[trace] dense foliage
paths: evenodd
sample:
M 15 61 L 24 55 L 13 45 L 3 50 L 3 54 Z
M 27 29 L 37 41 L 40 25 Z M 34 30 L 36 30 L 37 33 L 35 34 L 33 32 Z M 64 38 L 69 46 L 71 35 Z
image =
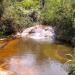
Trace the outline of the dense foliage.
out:
M 45 4 L 44 10 L 43 8 L 41 14 L 41 19 L 43 23 L 46 23 L 52 26 L 54 26 L 56 34 L 57 35 L 56 38 L 60 40 L 66 41 L 70 41 L 72 38 L 74 33 L 73 32 L 74 28 L 73 30 L 74 22 L 74 10 L 71 3 L 73 1 L 67 0 L 54 0 L 56 1 L 52 0 L 47 0 Z
M 5 33 L 4 27 L 2 26 L 5 26 L 6 28 L 7 24 L 5 23 L 6 24 L 2 23 L 3 22 L 8 19 L 10 20 L 11 19 L 13 23 L 14 21 L 13 27 L 11 22 L 10 26 L 11 24 L 11 27 L 15 28 L 12 30 L 15 31 L 13 30 L 17 31 L 22 31 L 24 28 L 34 25 L 34 24 L 39 22 L 39 23 L 47 25 L 50 25 L 54 27 L 56 34 L 57 35 L 56 38 L 57 39 L 65 41 L 67 41 L 67 42 L 72 40 L 73 43 L 75 40 L 75 34 L 74 36 L 75 28 L 75 0 L 0 0 L 0 15 L 1 21 L 2 19 L 0 26 L 0 33 L 1 35 Z M 5 25 L 2 25 L 3 24 Z

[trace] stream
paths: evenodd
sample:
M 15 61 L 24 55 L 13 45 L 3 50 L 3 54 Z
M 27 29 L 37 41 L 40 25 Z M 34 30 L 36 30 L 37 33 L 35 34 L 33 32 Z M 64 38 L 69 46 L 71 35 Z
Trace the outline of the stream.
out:
M 72 49 L 71 47 L 63 44 L 59 44 L 58 42 L 58 44 L 45 42 L 38 42 L 31 39 L 27 39 L 27 40 L 20 38 L 21 39 L 16 39 L 4 42 L 0 42 L 0 44 L 7 44 L 1 48 L 0 49 L 0 67 L 4 67 L 2 68 L 7 69 L 15 73 L 15 75 L 68 75 L 68 66 L 64 65 L 64 63 L 73 58 L 69 57 L 71 56 L 67 56 L 69 55 L 73 52 L 71 51 Z

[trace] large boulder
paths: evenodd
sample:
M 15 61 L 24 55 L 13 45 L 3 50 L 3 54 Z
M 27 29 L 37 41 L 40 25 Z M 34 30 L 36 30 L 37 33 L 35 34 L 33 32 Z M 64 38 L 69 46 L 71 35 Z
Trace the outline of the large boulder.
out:
M 21 33 L 21 37 L 24 38 L 29 38 L 33 39 L 37 41 L 43 41 L 54 42 L 54 37 L 55 35 L 54 30 L 51 26 L 37 25 L 26 29 Z

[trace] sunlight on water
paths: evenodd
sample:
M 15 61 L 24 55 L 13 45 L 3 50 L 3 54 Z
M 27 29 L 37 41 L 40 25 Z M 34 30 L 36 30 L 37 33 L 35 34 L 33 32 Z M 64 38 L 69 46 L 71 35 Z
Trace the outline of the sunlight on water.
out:
M 34 54 L 29 53 L 25 55 L 20 57 L 16 56 L 18 57 L 14 57 L 10 58 L 9 63 L 9 69 L 16 73 L 16 75 L 68 75 L 68 74 L 62 66 L 63 66 L 63 65 L 56 61 L 49 59 L 42 63 L 43 64 L 38 64 L 36 58 Z
M 71 47 L 61 44 L 54 44 L 50 43 L 52 44 L 45 42 L 40 42 L 40 43 L 35 41 L 31 39 L 25 40 L 21 39 L 18 39 L 10 41 L 7 43 L 7 45 L 0 49 L 1 53 L 0 51 L 0 62 L 3 66 L 2 67 L 14 73 L 16 74 L 14 75 L 68 75 L 68 67 L 69 66 L 62 64 L 66 62 L 68 58 L 67 59 L 66 54 L 70 54 L 70 53 L 72 49 Z
M 41 69 L 42 71 L 42 75 L 68 75 L 68 72 L 64 70 L 67 69 L 62 67 L 63 65 L 56 61 L 54 61 L 50 59 L 51 60 L 47 60 L 47 62 L 43 64 Z
M 36 67 L 35 69 L 36 65 L 35 67 L 36 63 L 36 60 L 34 55 L 32 54 L 26 54 L 26 55 L 19 57 L 12 57 L 9 61 L 9 69 L 16 73 L 18 75 L 40 75 L 38 73 L 40 72 L 36 70 L 38 70 Z

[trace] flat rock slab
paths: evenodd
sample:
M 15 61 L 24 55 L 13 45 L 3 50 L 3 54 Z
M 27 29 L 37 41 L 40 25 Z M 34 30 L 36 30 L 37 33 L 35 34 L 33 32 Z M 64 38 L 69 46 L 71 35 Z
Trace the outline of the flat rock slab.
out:
M 54 37 L 55 35 L 54 30 L 51 26 L 37 25 L 26 29 L 21 33 L 21 37 L 24 38 L 29 38 L 33 39 L 37 41 L 46 41 L 53 42 L 54 41 Z

